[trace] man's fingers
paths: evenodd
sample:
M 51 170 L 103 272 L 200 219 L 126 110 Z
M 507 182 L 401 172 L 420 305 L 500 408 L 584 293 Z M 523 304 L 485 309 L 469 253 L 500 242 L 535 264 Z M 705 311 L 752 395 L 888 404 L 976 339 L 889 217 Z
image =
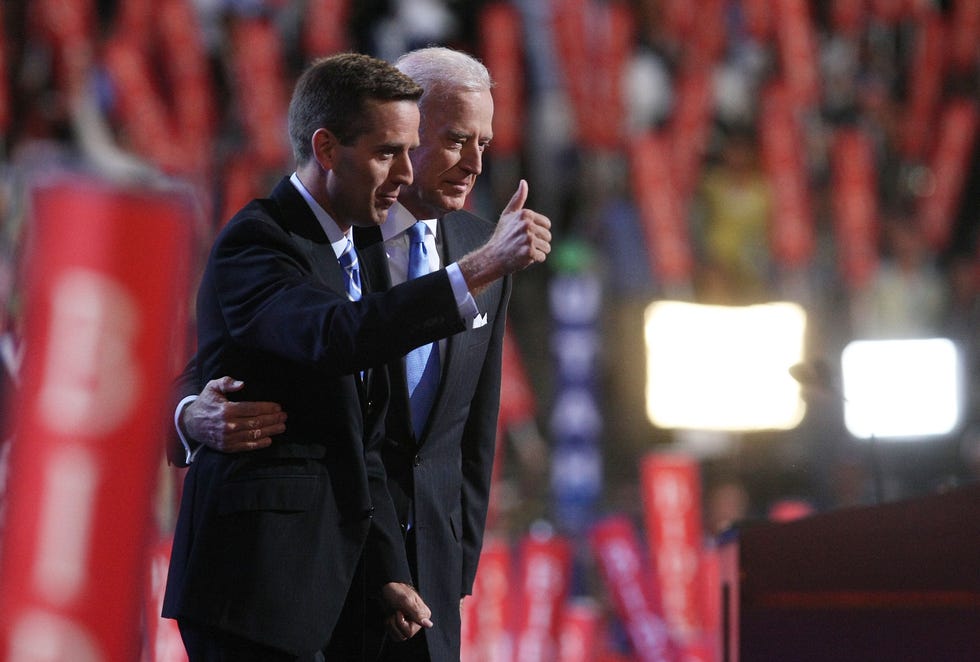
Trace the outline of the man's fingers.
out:
M 523 208 L 527 198 L 528 192 L 528 185 L 525 179 L 521 179 L 517 189 L 505 208 L 503 212 L 504 214 L 517 211 Z
M 218 379 L 210 381 L 207 386 L 212 387 L 222 393 L 229 393 L 241 390 L 244 386 L 244 382 L 233 378 L 229 376 L 225 376 Z

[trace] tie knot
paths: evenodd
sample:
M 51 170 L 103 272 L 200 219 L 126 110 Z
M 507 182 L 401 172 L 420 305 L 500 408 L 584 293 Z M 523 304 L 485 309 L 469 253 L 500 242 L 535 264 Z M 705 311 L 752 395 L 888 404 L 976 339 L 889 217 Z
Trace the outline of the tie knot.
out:
M 354 265 L 356 265 L 356 257 L 353 251 L 353 245 L 350 239 L 348 238 L 344 249 L 338 259 L 344 268 L 349 268 Z
M 409 227 L 408 231 L 411 243 L 423 243 L 425 238 L 426 228 L 425 223 L 419 221 Z

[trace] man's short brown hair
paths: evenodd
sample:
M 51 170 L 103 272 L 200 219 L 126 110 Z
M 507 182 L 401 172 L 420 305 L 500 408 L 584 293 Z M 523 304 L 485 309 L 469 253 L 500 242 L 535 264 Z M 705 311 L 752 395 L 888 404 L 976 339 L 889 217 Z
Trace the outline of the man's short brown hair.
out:
M 306 163 L 312 156 L 311 138 L 314 132 L 321 128 L 329 129 L 343 145 L 349 145 L 371 128 L 367 122 L 366 104 L 370 101 L 418 101 L 424 91 L 413 80 L 385 61 L 362 54 L 346 53 L 317 59 L 306 69 L 297 81 L 289 107 L 288 124 L 290 140 L 297 164 Z

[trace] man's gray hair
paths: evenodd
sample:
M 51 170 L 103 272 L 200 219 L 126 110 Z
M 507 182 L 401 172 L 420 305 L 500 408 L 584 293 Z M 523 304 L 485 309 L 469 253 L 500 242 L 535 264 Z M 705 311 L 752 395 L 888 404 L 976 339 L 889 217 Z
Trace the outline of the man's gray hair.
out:
M 423 108 L 428 101 L 437 101 L 452 93 L 460 91 L 480 91 L 492 88 L 493 82 L 488 70 L 479 60 L 463 52 L 444 47 L 427 47 L 408 52 L 400 57 L 395 63 L 395 67 L 422 87 L 424 91 L 420 104 Z

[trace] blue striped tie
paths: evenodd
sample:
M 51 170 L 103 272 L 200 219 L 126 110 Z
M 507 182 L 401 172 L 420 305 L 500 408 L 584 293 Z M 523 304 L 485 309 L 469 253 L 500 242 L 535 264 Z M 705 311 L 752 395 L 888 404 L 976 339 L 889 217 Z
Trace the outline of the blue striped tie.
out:
M 361 283 L 359 273 L 358 259 L 353 244 L 349 238 L 348 238 L 346 247 L 338 259 L 344 270 L 345 276 L 345 285 L 348 296 L 351 301 L 358 301 L 361 297 Z
M 407 382 L 410 398 L 412 421 L 416 437 L 420 437 L 437 393 L 440 377 L 440 364 L 438 347 L 434 342 L 412 350 L 406 357 Z M 429 273 L 429 263 L 427 250 L 424 243 L 426 228 L 422 222 L 418 222 L 408 229 L 410 241 L 407 279 L 413 279 Z

